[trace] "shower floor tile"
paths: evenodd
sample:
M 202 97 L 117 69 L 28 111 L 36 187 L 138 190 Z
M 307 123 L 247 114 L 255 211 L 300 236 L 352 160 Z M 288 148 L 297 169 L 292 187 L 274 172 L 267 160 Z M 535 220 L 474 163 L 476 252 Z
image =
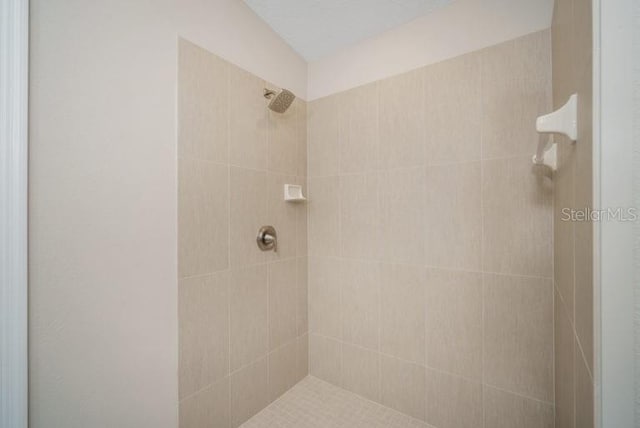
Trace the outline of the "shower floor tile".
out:
M 308 376 L 283 395 L 244 424 L 240 428 L 426 428 L 431 426 L 405 415 L 313 377 Z

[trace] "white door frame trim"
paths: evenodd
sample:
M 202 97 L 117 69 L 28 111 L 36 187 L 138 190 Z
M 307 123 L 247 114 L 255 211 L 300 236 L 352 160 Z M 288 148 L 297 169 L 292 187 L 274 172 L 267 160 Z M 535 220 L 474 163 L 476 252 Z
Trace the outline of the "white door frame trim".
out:
M 29 0 L 0 0 L 0 427 L 27 428 L 28 420 L 28 292 L 27 260 L 28 254 L 27 241 L 28 213 L 28 88 Z
M 594 174 L 595 209 L 620 208 L 638 208 L 640 204 L 640 183 L 638 179 L 640 168 L 639 140 L 640 136 L 640 102 L 637 95 L 640 91 L 640 60 L 636 52 L 640 46 L 640 29 L 637 24 L 640 19 L 640 0 L 599 0 L 595 25 L 597 40 L 596 72 L 599 79 L 595 81 L 594 106 L 596 128 L 594 146 L 595 176 Z M 637 240 L 639 222 L 610 221 L 596 222 L 595 247 L 596 312 L 594 318 L 597 335 L 596 350 L 597 363 L 595 376 L 596 396 L 596 426 L 604 428 L 635 427 L 640 421 L 640 407 L 637 400 L 640 387 L 639 366 L 640 327 L 638 323 L 640 312 L 638 305 L 640 294 L 638 283 L 640 268 Z

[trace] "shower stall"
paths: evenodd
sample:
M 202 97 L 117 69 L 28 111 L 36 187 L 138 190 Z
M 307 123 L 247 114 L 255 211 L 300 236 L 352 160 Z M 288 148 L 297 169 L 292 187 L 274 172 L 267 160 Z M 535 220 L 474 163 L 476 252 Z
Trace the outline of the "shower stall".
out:
M 181 428 L 218 427 L 374 427 L 590 427 L 592 420 L 593 363 L 591 230 L 589 224 L 575 225 L 562 219 L 561 207 L 590 206 L 591 52 L 589 1 L 558 0 L 551 28 L 307 102 L 185 40 L 180 40 L 178 82 L 179 176 L 179 387 Z M 577 144 L 554 135 L 558 155 L 557 172 L 530 160 L 543 136 L 536 132 L 535 119 L 560 107 L 573 92 L 578 94 L 579 136 Z M 285 184 L 302 189 L 298 201 L 282 197 Z
M 1 254 L 23 273 L 0 304 L 14 312 L 22 330 L 0 353 L 3 371 L 8 357 L 15 361 L 13 392 L 0 397 L 0 421 L 18 417 L 32 428 L 340 428 L 627 428 L 625 423 L 600 424 L 599 388 L 607 384 L 601 366 L 617 377 L 603 397 L 616 405 L 631 397 L 632 371 L 599 358 L 614 347 L 600 349 L 598 298 L 610 298 L 609 313 L 635 300 L 626 293 L 599 293 L 598 228 L 610 227 L 629 240 L 634 223 L 588 221 L 584 216 L 600 207 L 598 167 L 614 170 L 622 163 L 598 159 L 599 149 L 630 160 L 632 151 L 617 148 L 624 127 L 602 121 L 617 136 L 599 145 L 600 107 L 619 119 L 618 96 L 599 102 L 598 71 L 606 68 L 595 46 L 607 37 L 591 33 L 600 2 L 588 0 L 333 0 L 319 1 L 209 0 L 111 1 L 29 0 L 29 92 L 19 93 L 21 104 L 28 98 L 29 151 L 8 151 L 28 163 L 28 237 L 25 230 L 27 189 L 23 169 L 14 204 L 0 207 L 22 221 L 2 230 L 20 231 L 18 246 Z M 307 58 L 256 9 L 281 8 L 281 23 L 297 26 L 302 44 L 314 38 L 326 56 Z M 375 21 L 382 26 L 377 33 L 349 44 L 335 29 L 341 24 L 349 34 Z M 563 135 L 548 115 L 564 107 L 576 132 Z M 26 271 L 28 267 L 28 376 L 19 355 L 26 354 Z M 609 13 L 608 32 L 628 37 Z M 420 8 L 409 21 L 385 11 L 405 11 Z M 26 66 L 26 29 L 21 27 L 21 58 Z M 28 238 L 28 260 L 15 258 Z M 316 28 L 293 18 L 303 10 Z M 634 329 L 609 329 L 607 339 Z M 626 51 L 609 41 L 608 55 Z M 609 184 L 621 189 L 623 181 L 610 177 Z M 26 24 L 26 0 L 19 9 Z

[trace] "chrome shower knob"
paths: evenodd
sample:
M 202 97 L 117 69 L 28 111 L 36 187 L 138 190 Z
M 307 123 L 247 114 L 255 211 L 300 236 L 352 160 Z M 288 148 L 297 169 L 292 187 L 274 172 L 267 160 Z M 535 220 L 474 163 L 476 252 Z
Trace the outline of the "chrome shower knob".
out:
M 275 228 L 272 226 L 263 226 L 259 229 L 258 234 L 256 239 L 258 247 L 263 251 L 269 251 L 273 250 L 275 253 L 277 250 L 277 234 Z

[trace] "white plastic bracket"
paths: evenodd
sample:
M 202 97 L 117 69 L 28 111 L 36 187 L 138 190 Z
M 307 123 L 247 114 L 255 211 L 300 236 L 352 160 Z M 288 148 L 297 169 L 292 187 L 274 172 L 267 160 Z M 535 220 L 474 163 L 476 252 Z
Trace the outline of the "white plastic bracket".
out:
M 544 165 L 548 167 L 555 172 L 557 169 L 557 143 L 553 142 L 548 147 L 544 149 L 544 150 L 540 159 L 537 154 L 533 156 L 533 163 L 537 165 Z
M 560 134 L 564 135 L 570 139 L 573 144 L 578 138 L 577 108 L 578 94 L 572 94 L 567 102 L 560 108 L 552 113 L 537 118 L 536 125 L 536 129 L 538 133 L 551 134 Z M 557 171 L 557 142 L 550 139 L 547 144 L 541 139 L 536 153 L 533 157 L 533 163 L 537 165 L 544 165 L 548 167 L 553 171 Z
M 572 94 L 566 104 L 554 112 L 537 118 L 536 127 L 538 133 L 558 133 L 567 136 L 571 141 L 575 142 L 578 137 L 577 110 L 577 94 Z

